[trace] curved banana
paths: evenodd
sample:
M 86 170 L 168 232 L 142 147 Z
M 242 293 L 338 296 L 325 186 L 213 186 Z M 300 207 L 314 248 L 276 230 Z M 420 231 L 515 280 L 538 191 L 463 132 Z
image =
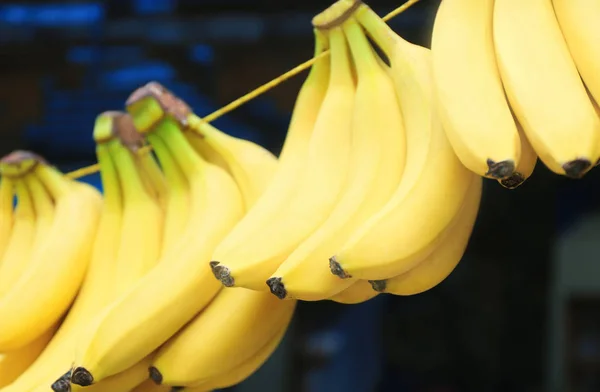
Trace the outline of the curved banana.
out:
M 212 276 L 207 262 L 216 245 L 241 217 L 243 213 L 242 199 L 235 183 L 223 170 L 202 160 L 188 143 L 173 119 L 151 105 L 154 100 L 145 98 L 152 96 L 152 92 L 143 87 L 129 97 L 127 108 L 133 118 L 137 129 L 142 132 L 149 132 L 148 139 L 151 144 L 154 138 L 161 137 L 189 180 L 191 198 L 190 223 L 171 252 L 161 259 L 160 263 L 115 302 L 104 316 L 92 335 L 90 343 L 75 360 L 71 382 L 83 386 L 87 386 L 127 369 L 144 358 L 166 341 L 206 306 L 218 291 L 219 286 Z M 169 287 L 160 291 L 159 287 Z
M 372 285 L 369 281 L 363 280 L 358 280 L 353 284 L 342 292 L 338 293 L 330 298 L 329 299 L 335 302 L 346 304 L 357 304 L 365 302 L 373 298 L 379 294 L 379 292 L 375 291 Z
M 7 386 L 20 376 L 36 359 L 52 338 L 56 330 L 57 325 L 51 328 L 33 341 L 25 346 L 10 352 L 0 354 L 0 388 Z
M 114 136 L 111 117 L 101 115 L 97 119 L 94 129 L 94 138 L 97 144 L 96 150 L 103 190 L 103 205 L 98 230 L 94 242 L 91 260 L 84 281 L 75 301 L 61 326 L 46 348 L 33 364 L 14 382 L 1 392 L 21 392 L 31 390 L 37 386 L 48 388 L 71 364 L 75 345 L 81 333 L 96 313 L 112 300 L 116 273 L 115 260 L 120 241 L 122 214 L 122 196 L 118 176 L 105 143 Z
M 10 239 L 13 226 L 14 214 L 13 208 L 14 192 L 14 181 L 6 176 L 0 178 L 0 266 L 1 268 L 2 258 Z
M 387 55 L 391 62 L 392 72 L 407 134 L 407 165 L 401 182 L 395 193 L 386 205 L 363 224 L 329 261 L 332 274 L 345 278 L 352 277 L 363 279 L 386 279 L 407 271 L 419 263 L 437 246 L 440 236 L 460 209 L 469 186 L 476 176 L 463 166 L 456 156 L 435 113 L 432 92 L 430 53 L 427 49 L 409 43 L 394 33 L 384 21 L 366 5 L 361 4 L 355 14 L 368 33 Z
M 219 245 L 212 256 L 213 260 L 228 260 L 230 254 L 235 254 L 245 248 L 245 244 L 255 240 L 258 233 L 271 222 L 277 219 L 278 212 L 289 202 L 295 190 L 294 185 L 304 167 L 314 126 L 329 82 L 330 62 L 328 58 L 319 61 L 313 66 L 298 95 L 285 141 L 279 160 L 278 168 L 269 186 L 253 206 Z M 315 56 L 320 54 L 328 48 L 328 40 L 325 35 L 315 30 Z M 261 289 L 265 289 L 264 282 L 261 282 Z
M 36 237 L 37 224 L 38 224 L 32 193 L 25 182 L 24 178 L 19 178 L 14 181 L 17 202 L 17 206 L 15 212 L 15 221 L 5 253 L 0 264 L 0 300 L 12 288 L 31 262 L 31 256 Z
M 269 223 L 255 230 L 255 234 L 247 238 L 244 243 L 224 255 L 215 254 L 211 263 L 215 277 L 226 286 L 235 286 L 258 290 L 266 290 L 265 282 L 292 251 L 325 221 L 342 197 L 344 186 L 349 173 L 352 113 L 354 109 L 355 87 L 351 71 L 352 65 L 342 27 L 338 26 L 327 31 L 330 43 L 331 71 L 328 88 L 315 124 L 303 170 L 298 175 L 293 184 L 294 191 L 285 194 L 292 196 L 276 213 Z
M 332 296 L 349 287 L 354 281 L 340 279 L 330 273 L 328 260 L 368 218 L 380 210 L 388 201 L 400 183 L 406 159 L 406 139 L 402 117 L 393 82 L 377 60 L 377 56 L 359 24 L 352 17 L 343 22 L 343 29 L 350 48 L 357 72 L 357 86 L 352 117 L 352 144 L 350 153 L 349 174 L 340 199 L 325 222 L 294 250 L 267 281 L 272 293 L 282 299 L 287 297 L 305 300 L 321 300 Z
M 213 301 L 198 316 L 160 348 L 150 368 L 150 376 L 158 384 L 162 383 L 174 386 L 195 385 L 207 381 L 216 376 L 233 370 L 256 353 L 263 346 L 273 339 L 281 329 L 287 327 L 295 310 L 296 301 L 280 301 L 268 293 L 239 288 L 234 288 L 221 291 Z
M 70 392 L 129 392 L 146 380 L 148 379 L 148 369 L 152 362 L 152 355 L 150 355 L 128 369 L 106 378 L 100 382 L 94 384 L 87 387 L 83 387 L 76 385 L 71 385 Z M 46 390 L 37 390 L 33 392 L 46 392 Z
M 600 2 L 593 0 L 552 0 L 554 10 L 570 53 L 585 84 L 596 101 L 600 101 L 600 76 L 597 71 L 600 67 L 600 52 L 596 47 L 597 43 L 597 39 L 600 35 L 600 26 L 597 22 L 597 16 L 600 15 Z
M 471 188 L 455 224 L 448 228 L 445 237 L 437 248 L 431 254 L 415 267 L 400 275 L 389 279 L 371 282 L 373 289 L 382 292 L 398 295 L 412 295 L 424 292 L 436 286 L 448 277 L 461 260 L 467 247 L 477 216 L 481 199 L 482 183 L 481 179 L 476 179 Z
M 220 167 L 231 175 L 232 175 L 231 171 L 229 167 L 223 157 L 204 140 L 203 136 L 195 132 L 192 132 L 190 128 L 186 126 L 183 130 L 187 140 L 190 145 L 195 149 L 197 153 L 201 156 L 208 162 L 219 167 Z
M 514 189 L 518 187 L 532 175 L 537 162 L 537 155 L 527 138 L 521 126 L 517 123 L 517 125 L 521 142 L 521 158 L 515 172 L 509 177 L 498 181 L 502 186 L 508 189 Z
M 436 98 L 440 117 L 449 140 L 461 162 L 470 170 L 482 176 L 499 179 L 512 175 L 519 162 L 521 151 L 519 135 L 504 92 L 495 56 L 492 27 L 494 0 L 444 0 L 440 5 L 436 15 L 433 30 L 431 49 L 431 64 Z
M 238 384 L 248 378 L 258 370 L 268 359 L 274 352 L 285 335 L 288 326 L 284 326 L 266 345 L 258 350 L 254 356 L 246 360 L 235 368 L 220 374 L 203 383 L 184 388 L 179 391 L 190 392 L 207 392 L 216 389 L 228 388 Z
M 50 232 L 45 241 L 35 248 L 28 268 L 18 282 L 0 301 L 0 319 L 3 320 L 0 330 L 0 350 L 8 350 L 22 346 L 34 340 L 51 327 L 63 314 L 71 304 L 80 287 L 89 261 L 93 239 L 96 232 L 102 199 L 97 191 L 89 185 L 69 180 L 54 168 L 49 167 L 31 154 L 21 153 L 19 157 L 22 161 L 33 159 L 38 162 L 32 170 L 48 190 L 55 201 L 55 218 Z M 21 317 L 13 317 L 17 313 Z
M 600 152 L 600 120 L 594 110 L 562 34 L 552 6 L 552 0 L 496 0 L 494 8 L 493 30 L 496 52 L 500 73 L 509 102 L 528 139 L 542 161 L 553 172 L 577 179 L 584 175 L 598 159 Z

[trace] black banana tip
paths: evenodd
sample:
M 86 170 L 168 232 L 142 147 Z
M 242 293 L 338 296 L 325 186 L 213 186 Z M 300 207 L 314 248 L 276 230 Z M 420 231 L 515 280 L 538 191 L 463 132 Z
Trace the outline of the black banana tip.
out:
M 510 160 L 500 161 L 501 162 L 496 162 L 490 159 L 487 159 L 488 171 L 485 175 L 495 179 L 502 179 L 507 177 L 513 174 L 516 168 L 514 161 Z
M 227 267 L 222 265 L 217 261 L 211 261 L 209 264 L 214 275 L 216 279 L 220 281 L 225 287 L 233 287 L 235 283 L 234 279 L 231 275 L 230 271 Z
M 504 179 L 500 180 L 500 184 L 504 187 L 508 189 L 514 189 L 518 187 L 525 181 L 525 177 L 520 173 L 519 172 L 515 172 L 510 176 Z
M 346 273 L 338 262 L 335 256 L 334 256 L 329 259 L 330 270 L 332 274 L 337 276 L 341 278 L 342 279 L 351 278 L 351 275 L 350 275 Z
M 73 370 L 71 378 L 71 383 L 84 387 L 92 385 L 94 381 L 92 374 L 86 369 L 82 367 L 78 367 Z
M 162 384 L 163 378 L 162 374 L 160 372 L 156 367 L 152 366 L 148 368 L 149 373 L 149 377 L 155 384 L 160 385 Z
M 58 379 L 51 385 L 51 389 L 55 392 L 70 392 L 71 390 L 70 377 L 71 379 L 71 371 L 69 370 L 68 372 L 63 375 Z
M 271 293 L 280 299 L 284 300 L 287 296 L 287 291 L 285 288 L 285 286 L 282 281 L 282 278 L 278 277 L 272 277 L 274 278 L 269 278 L 266 282 L 266 283 L 269 287 Z
M 171 388 L 170 392 L 177 392 L 182 390 L 186 387 L 177 386 L 175 386 Z
M 566 176 L 573 179 L 579 179 L 590 169 L 592 165 L 590 161 L 586 159 L 581 158 L 565 163 L 562 167 Z
M 382 293 L 385 292 L 387 285 L 386 280 L 369 280 L 369 282 L 371 285 L 374 291 Z

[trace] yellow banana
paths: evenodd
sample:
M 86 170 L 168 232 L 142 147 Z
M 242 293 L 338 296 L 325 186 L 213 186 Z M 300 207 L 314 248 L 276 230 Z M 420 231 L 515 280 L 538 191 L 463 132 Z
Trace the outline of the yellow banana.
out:
M 63 314 L 71 304 L 81 285 L 89 260 L 94 236 L 96 232 L 102 199 L 97 191 L 89 185 L 69 180 L 55 169 L 48 166 L 30 154 L 21 153 L 20 158 L 24 161 L 32 159 L 38 161 L 33 170 L 48 190 L 55 201 L 55 218 L 46 240 L 34 248 L 30 264 L 20 279 L 0 301 L 0 319 L 3 320 L 0 330 L 0 347 L 3 351 L 22 346 L 34 340 L 51 327 Z
M 600 67 L 600 52 L 597 48 L 597 39 L 600 35 L 600 26 L 597 22 L 597 16 L 600 15 L 600 2 L 593 0 L 552 0 L 556 16 L 570 53 L 585 84 L 596 101 L 600 101 L 600 76 L 597 71 Z
M 159 350 L 150 369 L 150 376 L 158 384 L 162 383 L 174 386 L 194 385 L 205 382 L 218 375 L 233 370 L 246 360 L 251 358 L 262 347 L 276 336 L 277 332 L 289 325 L 297 301 L 280 301 L 268 293 L 254 291 L 242 288 L 235 288 L 221 291 L 213 301 L 190 323 Z
M 406 137 L 402 118 L 393 82 L 377 60 L 377 56 L 360 26 L 354 18 L 344 21 L 343 27 L 357 72 L 357 86 L 352 117 L 352 144 L 350 154 L 349 173 L 341 198 L 325 222 L 292 252 L 267 282 L 272 293 L 282 299 L 287 297 L 305 300 L 321 300 L 332 296 L 349 287 L 354 282 L 348 279 L 342 280 L 331 274 L 328 265 L 328 258 L 344 244 L 355 230 L 385 205 L 400 183 L 406 159 Z
M 285 335 L 288 326 L 284 326 L 264 347 L 260 348 L 254 356 L 246 360 L 235 368 L 228 371 L 223 372 L 217 376 L 210 379 L 203 383 L 184 388 L 180 391 L 187 392 L 205 392 L 217 389 L 228 388 L 240 383 L 249 377 L 261 367 L 274 352 Z
M 219 285 L 211 276 L 208 260 L 216 245 L 244 213 L 241 196 L 234 181 L 221 169 L 202 160 L 187 142 L 176 122 L 153 104 L 156 99 L 144 99 L 153 94 L 143 87 L 131 95 L 126 107 L 132 115 L 137 130 L 148 133 L 149 142 L 158 137 L 162 139 L 184 172 L 190 184 L 191 204 L 190 221 L 178 244 L 145 276 L 130 290 L 119 298 L 103 318 L 92 335 L 91 342 L 75 361 L 71 382 L 83 386 L 87 386 L 120 372 L 134 365 L 165 342 L 206 305 L 219 290 Z M 159 291 L 158 287 L 169 287 Z
M 10 352 L 0 354 L 0 389 L 10 384 L 26 370 L 36 359 L 46 346 L 55 333 L 57 325 L 53 327 L 25 346 Z
M 340 199 L 349 170 L 352 113 L 354 109 L 355 87 L 351 71 L 352 65 L 342 27 L 338 26 L 327 31 L 330 43 L 331 71 L 328 88 L 315 124 L 303 170 L 292 183 L 294 190 L 286 195 L 292 196 L 274 215 L 270 222 L 255 230 L 255 234 L 247 238 L 244 242 L 224 255 L 215 254 L 211 263 L 215 276 L 226 286 L 235 286 L 258 290 L 266 290 L 265 282 L 293 250 L 326 220 Z
M 278 168 L 270 184 L 261 197 L 218 246 L 213 255 L 213 260 L 229 260 L 229 253 L 234 254 L 245 247 L 246 241 L 254 241 L 258 233 L 277 217 L 279 210 L 289 202 L 295 190 L 294 185 L 303 169 L 308 153 L 308 149 L 314 126 L 328 85 L 330 65 L 329 59 L 324 59 L 317 62 L 312 68 L 298 95 L 285 141 L 279 160 Z M 315 55 L 318 55 L 328 48 L 328 43 L 326 36 L 315 30 Z M 262 286 L 265 290 L 264 282 L 260 282 Z
M 220 154 L 216 151 L 204 140 L 203 136 L 191 131 L 187 126 L 183 130 L 187 140 L 200 156 L 201 156 L 208 162 L 220 167 L 231 175 L 232 175 L 231 171 L 229 167 L 226 162 Z
M 76 385 L 72 385 L 70 391 L 73 392 L 130 392 L 141 383 L 148 378 L 148 369 L 152 362 L 152 355 L 151 354 L 130 368 L 109 377 L 100 382 L 87 387 L 83 387 Z M 44 390 L 37 390 L 33 392 L 47 392 Z
M 354 14 L 368 33 L 389 58 L 407 133 L 407 164 L 402 180 L 395 193 L 385 206 L 362 225 L 329 261 L 332 274 L 345 278 L 350 277 L 365 279 L 385 279 L 406 272 L 426 257 L 438 244 L 440 236 L 460 209 L 469 186 L 475 176 L 461 164 L 448 141 L 435 111 L 432 92 L 430 52 L 426 49 L 409 43 L 394 33 L 377 14 L 362 3 Z
M 0 266 L 0 300 L 14 286 L 16 282 L 27 268 L 31 260 L 31 254 L 35 242 L 37 221 L 36 213 L 31 192 L 23 178 L 17 178 L 14 183 L 17 200 L 17 206 L 15 212 L 15 221 L 13 230 Z
M 2 258 L 10 239 L 13 225 L 14 215 L 13 209 L 14 191 L 14 181 L 7 177 L 2 177 L 0 180 L 0 269 L 2 262 Z
M 398 295 L 414 295 L 428 290 L 439 284 L 451 273 L 461 260 L 467 247 L 478 212 L 481 198 L 482 180 L 476 179 L 471 187 L 462 210 L 457 217 L 457 222 L 448 229 L 445 237 L 437 248 L 431 254 L 415 267 L 400 275 L 389 279 L 371 282 L 373 289 L 382 292 Z
M 521 153 L 520 141 L 515 123 L 505 96 L 495 56 L 492 27 L 494 0 L 445 0 L 440 4 L 434 23 L 431 48 L 431 59 L 436 98 L 440 117 L 449 140 L 461 162 L 469 169 L 482 176 L 499 179 L 509 177 L 517 167 Z
M 344 304 L 356 304 L 360 303 L 365 302 L 373 298 L 379 294 L 379 292 L 375 291 L 372 286 L 370 282 L 365 280 L 358 280 L 353 284 L 349 287 L 341 292 L 328 299 L 332 300 L 332 301 Z
M 533 174 L 537 160 L 537 155 L 527 138 L 521 126 L 517 122 L 517 125 L 521 142 L 521 157 L 518 165 L 514 173 L 509 177 L 497 181 L 504 187 L 510 189 L 514 189 L 518 187 Z
M 71 365 L 75 344 L 81 332 L 96 312 L 110 302 L 113 297 L 116 266 L 115 261 L 120 238 L 122 215 L 122 196 L 117 174 L 105 143 L 113 137 L 113 124 L 111 118 L 106 116 L 98 116 L 94 130 L 94 138 L 98 144 L 96 149 L 103 189 L 103 205 L 97 234 L 95 238 L 89 267 L 80 291 L 64 322 L 41 355 L 20 377 L 1 392 L 19 392 L 28 391 L 37 386 L 43 386 L 48 390 L 51 383 Z
M 542 161 L 552 171 L 573 178 L 578 178 L 584 175 L 599 158 L 600 120 L 596 114 L 563 37 L 550 0 L 496 0 L 494 8 L 493 31 L 498 65 L 507 96 L 511 106 L 528 139 Z

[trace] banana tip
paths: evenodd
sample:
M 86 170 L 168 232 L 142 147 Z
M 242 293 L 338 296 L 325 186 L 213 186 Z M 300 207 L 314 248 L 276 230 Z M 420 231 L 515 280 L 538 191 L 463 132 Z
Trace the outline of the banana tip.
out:
M 387 284 L 386 280 L 369 280 L 369 282 L 371 285 L 374 291 L 382 293 L 385 292 Z
M 209 264 L 214 275 L 216 279 L 220 281 L 225 287 L 233 287 L 235 283 L 234 279 L 231 275 L 229 268 L 220 264 L 218 261 L 211 261 Z
M 86 369 L 82 367 L 78 367 L 73 370 L 71 378 L 71 383 L 84 387 L 92 385 L 94 381 L 93 375 Z
M 274 278 L 269 278 L 266 282 L 272 294 L 276 296 L 278 298 L 284 300 L 287 296 L 287 291 L 282 281 L 282 278 L 278 277 L 272 277 Z
M 496 162 L 490 159 L 487 159 L 488 170 L 486 175 L 495 179 L 501 179 L 506 178 L 512 175 L 516 168 L 514 161 L 510 160 L 507 160 Z
M 351 278 L 351 275 L 347 274 L 343 269 L 338 261 L 337 262 L 336 256 L 334 256 L 329 259 L 330 270 L 332 274 L 337 276 L 343 279 L 350 278 Z
M 592 164 L 588 159 L 583 158 L 579 158 L 568 162 L 562 165 L 563 170 L 565 171 L 565 175 L 570 178 L 575 179 L 579 179 L 591 168 Z
M 163 381 L 163 377 L 159 370 L 156 367 L 152 366 L 148 369 L 149 374 L 149 378 L 157 385 L 161 385 Z
M 170 392 L 176 392 L 181 391 L 186 387 L 177 386 L 175 386 L 170 389 Z
M 70 392 L 71 390 L 70 381 L 71 375 L 71 371 L 69 371 L 63 375 L 58 379 L 51 385 L 51 389 L 55 392 Z
M 504 179 L 500 179 L 500 184 L 504 187 L 508 189 L 514 189 L 520 186 L 525 180 L 525 176 L 522 174 L 518 172 L 514 172 L 512 175 Z

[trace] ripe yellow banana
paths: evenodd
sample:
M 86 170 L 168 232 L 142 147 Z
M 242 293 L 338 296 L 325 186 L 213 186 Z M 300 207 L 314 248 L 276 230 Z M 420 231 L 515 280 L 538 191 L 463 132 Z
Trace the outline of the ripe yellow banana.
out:
M 434 287 L 443 281 L 451 273 L 461 260 L 467 247 L 478 212 L 481 198 L 482 184 L 481 179 L 475 179 L 455 224 L 448 228 L 445 237 L 434 251 L 420 263 L 408 271 L 398 276 L 385 280 L 371 282 L 373 289 L 382 292 L 398 295 L 412 295 L 424 292 Z
M 204 140 L 203 136 L 191 131 L 187 126 L 183 130 L 187 140 L 200 156 L 201 156 L 208 162 L 220 167 L 231 175 L 232 175 L 231 171 L 229 167 L 226 162 L 220 154 L 216 151 Z
M 406 137 L 402 118 L 393 82 L 377 60 L 377 56 L 362 29 L 355 19 L 351 18 L 343 22 L 343 29 L 349 45 L 357 72 L 357 86 L 352 117 L 352 142 L 350 154 L 349 172 L 342 196 L 325 222 L 292 252 L 267 282 L 272 293 L 282 299 L 287 297 L 305 300 L 321 300 L 332 296 L 349 287 L 354 281 L 340 279 L 330 273 L 328 260 L 368 218 L 377 212 L 385 205 L 399 185 L 406 160 Z
M 15 188 L 17 200 L 17 206 L 15 212 L 15 222 L 8 245 L 0 266 L 0 300 L 14 286 L 16 282 L 27 268 L 31 260 L 31 254 L 35 242 L 37 218 L 34 204 L 32 194 L 23 178 L 15 179 Z
M 127 103 L 127 109 L 132 116 L 137 129 L 142 132 L 149 132 L 148 139 L 151 144 L 153 138 L 160 137 L 178 162 L 190 184 L 191 204 L 190 221 L 178 244 L 145 276 L 132 288 L 115 302 L 104 316 L 92 335 L 90 343 L 75 360 L 71 382 L 83 386 L 87 386 L 127 369 L 141 360 L 165 342 L 206 305 L 219 290 L 219 285 L 211 276 L 208 260 L 216 245 L 239 219 L 243 213 L 242 199 L 235 183 L 222 169 L 207 163 L 199 157 L 188 143 L 174 120 L 152 105 L 156 98 L 151 100 L 145 99 L 153 94 L 143 87 L 132 94 Z M 160 291 L 159 287 L 169 287 Z
M 356 304 L 368 301 L 378 295 L 380 293 L 373 289 L 373 287 L 369 281 L 363 280 L 357 280 L 356 282 L 342 292 L 338 293 L 330 298 L 329 299 L 335 302 L 346 304 Z
M 180 391 L 191 392 L 207 392 L 216 389 L 228 388 L 242 382 L 253 374 L 263 365 L 276 349 L 283 338 L 287 330 L 287 326 L 283 326 L 279 331 L 272 339 L 256 352 L 254 356 L 246 360 L 235 368 L 220 374 L 203 383 L 184 388 Z
M 505 96 L 496 60 L 494 49 L 492 25 L 494 0 L 443 0 L 440 5 L 436 15 L 433 30 L 431 49 L 431 58 L 436 100 L 440 117 L 449 140 L 461 162 L 469 169 L 482 176 L 499 179 L 509 177 L 517 167 L 521 153 L 520 141 L 515 123 Z
M 148 369 L 151 364 L 152 359 L 152 355 L 151 354 L 130 368 L 109 377 L 99 382 L 87 387 L 82 387 L 78 385 L 71 385 L 70 392 L 129 392 L 145 380 L 148 380 Z M 33 392 L 48 392 L 50 391 L 40 389 Z
M 14 189 L 14 181 L 7 177 L 2 177 L 0 180 L 0 268 L 2 263 L 2 258 L 10 239 L 13 226 L 14 213 L 13 211 Z
M 600 101 L 600 76 L 597 71 L 600 67 L 600 52 L 597 48 L 597 40 L 600 35 L 600 26 L 597 22 L 597 16 L 600 15 L 600 2 L 593 0 L 552 0 L 554 10 L 571 55 L 584 82 L 596 101 Z
M 100 194 L 92 187 L 86 184 L 69 180 L 55 169 L 45 164 L 31 154 L 21 153 L 16 159 L 38 161 L 33 170 L 48 190 L 55 202 L 55 218 L 49 234 L 44 242 L 35 247 L 29 266 L 17 283 L 0 301 L 0 319 L 3 320 L 0 330 L 0 350 L 8 350 L 22 346 L 34 340 L 56 323 L 71 304 L 81 285 L 90 258 L 93 241 L 96 232 L 102 201 Z
M 203 140 L 215 150 L 225 161 L 242 194 L 246 210 L 250 209 L 262 195 L 275 174 L 278 164 L 277 158 L 270 152 L 259 145 L 250 141 L 233 137 L 219 130 L 190 112 L 187 118 L 190 130 L 203 136 Z
M 435 113 L 431 73 L 430 52 L 426 49 L 409 43 L 394 33 L 377 14 L 362 3 L 354 14 L 375 42 L 379 45 L 389 58 L 407 133 L 407 165 L 401 182 L 395 193 L 386 205 L 362 225 L 330 261 L 330 267 L 333 274 L 344 278 L 351 277 L 366 279 L 386 279 L 406 272 L 426 257 L 436 246 L 441 235 L 460 209 L 469 186 L 475 176 L 463 166 L 456 156 Z
M 550 0 L 495 0 L 493 28 L 497 59 L 506 93 L 512 108 L 528 139 L 544 164 L 554 172 L 573 178 L 578 178 L 584 175 L 599 158 L 600 120 L 596 114 L 563 37 Z
M 290 185 L 295 189 L 291 192 L 283 192 L 290 197 L 274 214 L 270 222 L 255 230 L 254 235 L 247 237 L 245 241 L 224 255 L 215 254 L 211 263 L 215 276 L 226 286 L 236 286 L 259 290 L 266 290 L 265 282 L 292 251 L 327 219 L 340 199 L 349 170 L 352 113 L 354 109 L 355 87 L 351 71 L 352 65 L 342 27 L 339 26 L 325 32 L 329 35 L 331 66 L 329 85 L 315 124 L 304 166 Z
M 14 382 L 1 392 L 21 392 L 31 390 L 37 386 L 43 386 L 48 390 L 51 383 L 71 365 L 72 358 L 76 343 L 81 333 L 95 314 L 113 299 L 116 255 L 119 245 L 121 232 L 122 210 L 122 197 L 118 177 L 107 147 L 104 143 L 113 137 L 113 125 L 110 117 L 99 116 L 94 127 L 94 138 L 98 144 L 96 150 L 103 190 L 103 204 L 98 231 L 94 241 L 91 260 L 81 289 L 65 320 L 44 351 L 30 367 Z
M 254 356 L 257 351 L 276 336 L 277 332 L 288 325 L 295 309 L 296 301 L 280 301 L 268 293 L 254 291 L 242 288 L 223 289 L 212 302 L 190 323 L 159 350 L 150 369 L 151 378 L 158 384 L 162 383 L 174 386 L 194 385 L 205 382 L 218 375 L 235 369 L 242 363 Z
M 253 241 L 259 232 L 277 217 L 279 210 L 285 206 L 291 198 L 295 189 L 293 185 L 297 180 L 304 166 L 308 152 L 308 147 L 318 113 L 328 85 L 330 65 L 329 59 L 324 59 L 317 62 L 312 68 L 298 95 L 293 112 L 287 135 L 279 160 L 277 171 L 268 187 L 260 198 L 218 246 L 213 255 L 213 260 L 228 260 L 230 253 L 234 254 L 245 247 L 246 240 Z M 318 55 L 328 48 L 328 41 L 326 36 L 315 30 L 315 55 Z M 261 281 L 262 289 L 267 289 Z
M 509 177 L 497 181 L 504 187 L 510 189 L 514 189 L 518 187 L 533 174 L 537 160 L 537 155 L 526 136 L 521 126 L 517 122 L 517 125 L 521 142 L 521 157 L 518 165 L 514 173 Z
M 55 333 L 57 326 L 54 326 L 30 343 L 25 346 L 10 352 L 4 353 L 0 353 L 0 389 L 10 384 L 26 370 L 36 359 L 46 346 Z

